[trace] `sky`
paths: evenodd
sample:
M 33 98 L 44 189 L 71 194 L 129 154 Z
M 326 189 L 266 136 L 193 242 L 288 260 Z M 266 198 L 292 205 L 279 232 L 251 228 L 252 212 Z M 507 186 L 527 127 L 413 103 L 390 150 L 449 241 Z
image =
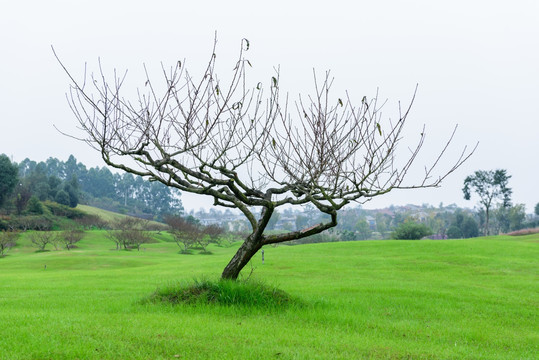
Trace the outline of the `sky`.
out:
M 535 0 L 470 0 L 438 1 L 427 0 L 333 1 L 207 1 L 21 0 L 2 3 L 0 14 L 0 151 L 18 162 L 27 157 L 38 162 L 53 156 L 64 161 L 72 154 L 88 167 L 103 166 L 100 156 L 86 145 L 61 134 L 56 128 L 71 133 L 76 132 L 76 121 L 65 99 L 69 80 L 53 56 L 51 45 L 72 73 L 81 79 L 86 62 L 89 69 L 96 69 L 98 57 L 107 69 L 129 69 L 129 79 L 133 84 L 142 79 L 142 66 L 173 65 L 180 59 L 195 72 L 209 60 L 216 31 L 218 66 L 225 72 L 233 68 L 243 37 L 251 42 L 248 57 L 253 66 L 249 72 L 254 84 L 270 79 L 276 66 L 280 68 L 281 89 L 293 98 L 313 91 L 313 68 L 319 75 L 330 69 L 335 80 L 334 92 L 348 91 L 352 98 L 372 97 L 378 93 L 380 99 L 387 100 L 383 114 L 395 118 L 399 104 L 409 104 L 417 85 L 418 90 L 408 121 L 405 140 L 415 140 L 425 124 L 427 137 L 420 162 L 440 150 L 456 125 L 458 129 L 448 155 L 450 159 L 458 156 L 464 147 L 479 145 L 473 156 L 436 189 L 395 191 L 364 204 L 364 208 L 380 208 L 395 204 L 453 204 L 473 208 L 477 203 L 477 196 L 466 202 L 461 191 L 465 177 L 479 170 L 507 169 L 515 203 L 523 203 L 530 214 L 539 199 L 539 31 L 539 2 Z M 187 211 L 211 204 L 196 197 L 184 195 L 182 200 Z

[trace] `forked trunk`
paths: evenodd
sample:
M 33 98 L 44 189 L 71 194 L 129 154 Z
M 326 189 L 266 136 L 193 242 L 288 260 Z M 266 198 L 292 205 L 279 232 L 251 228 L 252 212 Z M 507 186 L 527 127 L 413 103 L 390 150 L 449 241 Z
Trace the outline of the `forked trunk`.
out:
M 244 242 L 240 247 L 234 256 L 225 268 L 222 274 L 221 279 L 227 279 L 236 280 L 244 267 L 262 246 L 262 241 L 261 237 L 255 237 L 255 235 L 250 235 Z

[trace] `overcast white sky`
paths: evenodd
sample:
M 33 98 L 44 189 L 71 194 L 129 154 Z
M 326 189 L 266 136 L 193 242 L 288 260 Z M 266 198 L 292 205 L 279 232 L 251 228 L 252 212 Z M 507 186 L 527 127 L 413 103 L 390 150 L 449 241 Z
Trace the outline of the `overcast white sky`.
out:
M 419 88 L 407 129 L 412 139 L 419 133 L 423 124 L 427 126 L 426 156 L 438 150 L 456 123 L 460 126 L 450 155 L 455 155 L 466 145 L 480 144 L 474 156 L 437 189 L 393 192 L 364 206 L 376 209 L 391 204 L 456 204 L 473 208 L 477 199 L 463 200 L 461 190 L 464 178 L 476 170 L 508 169 L 514 203 L 526 203 L 528 213 L 539 200 L 538 182 L 539 170 L 539 0 L 464 0 L 442 1 L 425 0 L 335 1 L 200 1 L 20 0 L 2 2 L 0 10 L 0 152 L 20 161 L 27 157 L 39 161 L 53 156 L 65 161 L 71 153 L 89 167 L 102 165 L 99 155 L 85 145 L 58 134 L 53 124 L 67 131 L 75 129 L 75 120 L 64 99 L 69 82 L 52 55 L 51 44 L 75 75 L 82 76 L 85 61 L 95 68 L 98 56 L 108 68 L 128 69 L 135 82 L 144 62 L 151 66 L 186 59 L 188 67 L 196 68 L 206 62 L 211 51 L 214 33 L 218 32 L 218 58 L 223 69 L 232 69 L 242 38 L 248 38 L 252 46 L 248 56 L 252 64 L 253 85 L 271 78 L 274 66 L 281 67 L 281 87 L 293 96 L 313 91 L 312 68 L 322 73 L 330 68 L 335 78 L 335 92 L 346 90 L 359 101 L 365 95 L 372 97 L 379 88 L 380 98 L 389 99 L 384 111 L 394 115 L 399 101 L 409 102 L 417 83 Z M 201 201 L 185 196 L 182 201 L 187 209 L 200 207 Z

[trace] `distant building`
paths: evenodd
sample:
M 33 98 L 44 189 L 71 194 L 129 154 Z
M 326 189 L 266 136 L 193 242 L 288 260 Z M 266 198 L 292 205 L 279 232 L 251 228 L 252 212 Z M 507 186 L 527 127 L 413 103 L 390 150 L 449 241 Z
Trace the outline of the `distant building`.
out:
M 367 222 L 371 230 L 375 230 L 376 228 L 376 219 L 374 217 L 370 216 L 366 216 L 365 219 Z

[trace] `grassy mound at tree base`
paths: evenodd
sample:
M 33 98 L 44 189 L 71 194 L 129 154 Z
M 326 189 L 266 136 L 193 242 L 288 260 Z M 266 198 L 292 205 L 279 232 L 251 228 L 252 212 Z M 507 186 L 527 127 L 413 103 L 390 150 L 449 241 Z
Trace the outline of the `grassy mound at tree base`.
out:
M 222 279 L 215 281 L 204 279 L 202 280 L 196 279 L 192 282 L 187 282 L 170 285 L 157 289 L 147 300 L 151 302 L 164 302 L 174 304 L 189 304 L 193 305 L 208 304 L 249 307 L 277 308 L 286 307 L 293 304 L 298 305 L 299 301 L 293 298 L 285 292 L 274 287 L 271 287 L 262 283 L 250 280 L 241 281 L 223 280 Z

